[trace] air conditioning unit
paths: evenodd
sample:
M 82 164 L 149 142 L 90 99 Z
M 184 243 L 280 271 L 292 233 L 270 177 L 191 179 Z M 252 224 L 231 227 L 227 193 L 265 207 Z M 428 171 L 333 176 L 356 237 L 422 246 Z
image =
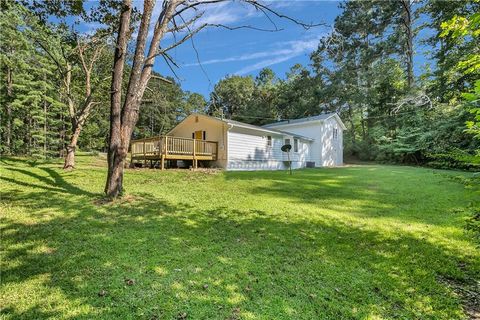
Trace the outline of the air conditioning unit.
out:
M 306 167 L 309 168 L 315 168 L 315 162 L 313 161 L 307 161 L 306 163 Z

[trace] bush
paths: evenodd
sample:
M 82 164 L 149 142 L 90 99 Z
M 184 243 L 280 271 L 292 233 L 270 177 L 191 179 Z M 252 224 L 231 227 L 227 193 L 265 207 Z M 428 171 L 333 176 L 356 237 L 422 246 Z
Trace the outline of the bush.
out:
M 433 153 L 427 154 L 427 165 L 431 167 L 443 169 L 455 169 L 475 171 L 480 171 L 480 156 L 471 154 L 461 150 L 457 149 L 455 150 L 449 151 L 442 153 Z

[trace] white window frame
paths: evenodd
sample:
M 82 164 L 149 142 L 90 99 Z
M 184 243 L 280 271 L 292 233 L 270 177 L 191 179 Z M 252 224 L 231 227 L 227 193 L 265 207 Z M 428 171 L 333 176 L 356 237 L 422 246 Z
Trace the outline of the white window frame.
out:
M 293 151 L 296 153 L 300 152 L 299 151 L 299 140 L 298 138 L 294 138 L 293 141 Z

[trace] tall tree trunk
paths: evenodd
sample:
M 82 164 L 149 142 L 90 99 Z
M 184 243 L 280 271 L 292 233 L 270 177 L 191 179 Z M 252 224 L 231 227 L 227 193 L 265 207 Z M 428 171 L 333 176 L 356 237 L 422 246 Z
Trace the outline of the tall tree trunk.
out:
M 351 128 L 352 142 L 353 145 L 357 144 L 356 143 L 355 130 L 355 126 L 353 117 L 353 113 L 352 106 L 349 104 L 348 106 L 349 120 Z
M 48 138 L 47 125 L 47 102 L 45 99 L 43 103 L 44 118 L 43 131 L 44 135 L 44 139 L 43 148 L 44 158 L 47 159 L 47 142 Z
M 44 137 L 43 146 L 43 154 L 45 159 L 47 159 L 47 107 L 46 94 L 47 96 L 46 89 L 46 81 L 47 81 L 46 77 L 46 73 L 44 73 L 43 76 L 44 83 L 43 84 L 43 91 L 44 89 L 43 98 L 43 111 L 44 115 L 43 124 L 43 133 Z
M 111 113 L 111 122 L 108 161 L 109 166 L 105 191 L 106 195 L 113 198 L 122 194 L 123 188 L 123 173 L 131 137 L 134 128 L 138 119 L 141 101 L 149 80 L 161 40 L 168 29 L 168 24 L 174 13 L 176 7 L 180 2 L 176 0 L 164 1 L 163 9 L 155 25 L 147 56 L 145 55 L 151 16 L 154 8 L 154 0 L 145 0 L 143 12 L 137 37 L 136 47 L 123 108 L 121 104 L 121 85 L 127 38 L 127 28 L 130 20 L 131 0 L 124 0 L 124 9 L 121 13 L 119 31 L 116 48 L 112 80 Z
M 365 120 L 362 114 L 361 116 L 361 120 L 362 134 L 362 138 L 363 142 L 366 142 L 367 138 L 366 126 L 365 125 Z
M 91 73 L 95 62 L 101 49 L 102 48 L 96 48 L 89 64 L 87 64 L 85 60 L 84 49 L 79 43 L 78 47 L 79 55 L 82 65 L 85 77 L 85 99 L 80 110 L 76 110 L 71 90 L 71 85 L 72 67 L 68 62 L 64 80 L 66 90 L 70 120 L 72 125 L 72 135 L 70 136 L 69 143 L 66 147 L 66 155 L 63 169 L 73 169 L 75 166 L 75 152 L 81 131 L 94 106 L 97 102 L 92 102 L 93 96 L 91 85 Z
M 33 142 L 31 131 L 32 131 L 33 124 L 33 120 L 30 114 L 30 112 L 28 112 L 28 116 L 27 135 L 27 154 L 30 155 L 32 154 L 32 150 Z
M 403 8 L 402 13 L 402 19 L 405 30 L 405 46 L 407 81 L 408 88 L 411 89 L 414 85 L 413 62 L 413 36 L 412 13 L 411 0 L 400 0 Z
M 116 197 L 122 193 L 123 181 L 123 170 L 125 154 L 121 147 L 121 105 L 123 73 L 127 47 L 130 18 L 132 9 L 131 0 L 124 0 L 121 11 L 119 28 L 115 52 L 112 74 L 111 94 L 110 127 L 109 146 L 107 155 L 108 171 L 105 192 L 108 197 Z
M 9 100 L 6 105 L 6 111 L 7 115 L 6 124 L 6 141 L 7 153 L 10 154 L 12 153 L 12 149 L 11 145 L 12 139 L 12 113 L 11 102 L 10 100 L 13 94 L 13 81 L 12 72 L 11 68 L 7 67 L 7 95 Z

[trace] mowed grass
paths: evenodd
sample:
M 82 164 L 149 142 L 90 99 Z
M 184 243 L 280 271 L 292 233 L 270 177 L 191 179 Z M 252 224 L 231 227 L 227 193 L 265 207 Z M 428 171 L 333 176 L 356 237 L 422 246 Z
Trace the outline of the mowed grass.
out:
M 4 319 L 352 319 L 465 319 L 460 288 L 478 281 L 480 254 L 470 235 L 463 228 L 469 212 L 465 208 L 478 195 L 451 178 L 462 173 L 410 167 L 367 165 L 328 169 L 308 169 L 295 171 L 291 177 L 284 172 L 207 172 L 140 170 L 127 170 L 125 180 L 126 196 L 122 200 L 107 204 L 100 202 L 106 173 L 101 159 L 84 157 L 75 171 L 63 172 L 58 163 L 34 164 L 21 159 L 1 159 L 0 164 L 1 217 L 2 221 L 1 302 Z

